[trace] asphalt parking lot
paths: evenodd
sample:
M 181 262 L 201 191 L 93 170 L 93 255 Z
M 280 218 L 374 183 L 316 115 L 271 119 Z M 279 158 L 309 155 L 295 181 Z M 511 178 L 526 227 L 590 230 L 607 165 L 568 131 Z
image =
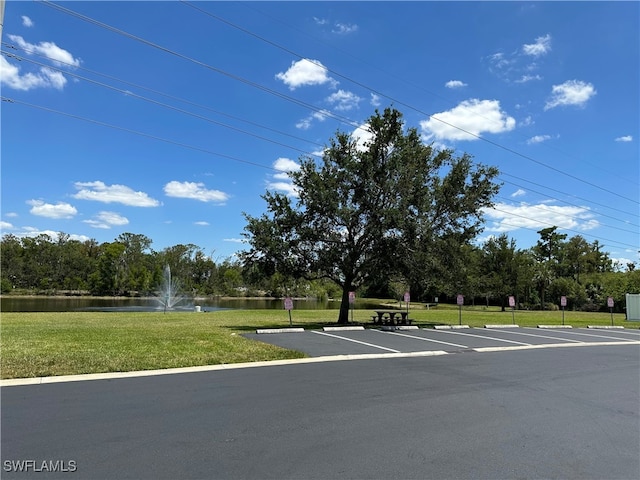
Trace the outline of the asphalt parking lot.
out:
M 554 328 L 535 328 L 502 326 L 490 328 L 456 328 L 444 330 L 426 329 L 415 329 L 387 331 L 377 328 L 355 330 L 332 328 L 326 331 L 308 330 L 293 332 L 244 334 L 248 338 L 303 352 L 312 357 L 348 355 L 404 354 L 430 352 L 434 354 L 491 351 L 602 345 L 631 344 L 640 342 L 640 329 Z

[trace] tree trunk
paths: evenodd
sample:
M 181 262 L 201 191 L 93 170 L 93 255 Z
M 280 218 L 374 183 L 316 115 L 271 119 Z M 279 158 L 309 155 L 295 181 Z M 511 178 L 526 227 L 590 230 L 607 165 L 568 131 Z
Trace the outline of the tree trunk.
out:
M 339 313 L 338 324 L 347 324 L 349 321 L 349 309 L 350 305 L 349 300 L 349 293 L 351 290 L 351 286 L 344 284 L 343 289 L 341 303 Z

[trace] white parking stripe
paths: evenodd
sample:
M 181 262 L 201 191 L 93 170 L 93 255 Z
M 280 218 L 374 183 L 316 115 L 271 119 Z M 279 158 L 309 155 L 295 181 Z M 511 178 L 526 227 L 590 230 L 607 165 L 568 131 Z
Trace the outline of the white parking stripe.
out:
M 604 335 L 589 334 L 585 333 L 581 333 L 574 331 L 564 331 L 563 329 L 562 334 L 573 335 L 577 335 L 593 337 L 598 338 L 605 338 L 629 342 L 634 342 L 634 340 L 621 338 L 621 337 L 608 336 Z
M 545 338 L 563 341 L 569 342 L 582 343 L 578 340 L 566 339 L 563 338 L 544 335 L 525 333 L 520 332 L 516 331 L 508 330 L 492 329 L 492 331 L 496 331 L 506 333 L 518 335 L 522 335 L 536 337 Z
M 381 333 L 395 335 L 415 339 L 435 343 L 448 345 L 456 347 L 465 348 L 469 348 L 468 346 L 464 345 L 447 342 L 435 340 L 423 337 L 412 335 L 398 333 L 392 332 L 385 332 L 378 330 L 373 330 Z
M 445 334 L 458 335 L 462 335 L 481 338 L 489 339 L 507 343 L 511 343 L 521 345 L 527 346 L 531 346 L 532 344 L 527 343 L 508 340 L 492 337 L 481 335 L 473 334 L 443 330 L 433 330 Z
M 344 337 L 337 335 L 327 333 L 313 330 L 312 333 L 327 336 L 344 340 L 351 342 L 360 344 L 380 349 L 388 351 L 395 353 L 400 353 L 400 351 L 385 347 L 365 342 Z

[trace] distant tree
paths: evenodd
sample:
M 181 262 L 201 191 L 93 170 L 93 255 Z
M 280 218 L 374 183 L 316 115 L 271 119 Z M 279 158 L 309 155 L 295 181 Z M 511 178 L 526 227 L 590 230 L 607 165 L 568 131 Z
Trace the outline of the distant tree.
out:
M 506 305 L 506 298 L 510 295 L 515 295 L 517 286 L 516 244 L 514 239 L 509 239 L 505 233 L 499 236 L 490 238 L 484 243 L 481 264 L 481 273 L 494 296 L 498 299 L 504 312 Z
M 386 109 L 382 114 L 377 112 L 368 120 L 369 139 L 363 145 L 346 133 L 338 132 L 324 152 L 320 163 L 309 157 L 302 157 L 300 170 L 289 174 L 298 196 L 295 202 L 284 194 L 268 192 L 263 196 L 267 204 L 267 212 L 258 218 L 246 215 L 245 235 L 251 248 L 241 256 L 245 264 L 257 266 L 268 275 L 278 272 L 298 278 L 317 279 L 326 277 L 341 287 L 342 295 L 338 323 L 348 323 L 349 293 L 376 278 L 389 278 L 399 273 L 412 283 L 424 282 L 425 278 L 419 269 L 431 268 L 432 255 L 445 253 L 453 256 L 460 246 L 480 230 L 481 210 L 491 204 L 491 199 L 498 189 L 492 180 L 498 174 L 496 169 L 473 164 L 469 156 L 455 157 L 450 150 L 435 151 L 432 147 L 423 143 L 416 129 L 403 130 L 402 115 L 395 109 Z

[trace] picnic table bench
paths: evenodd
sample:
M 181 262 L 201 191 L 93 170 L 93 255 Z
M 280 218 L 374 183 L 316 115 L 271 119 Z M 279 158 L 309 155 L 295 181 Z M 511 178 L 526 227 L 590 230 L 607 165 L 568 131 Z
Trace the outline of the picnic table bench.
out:
M 372 320 L 374 324 L 381 325 L 411 325 L 412 320 L 408 316 L 408 311 L 390 310 L 375 310 L 376 315 L 372 315 Z

